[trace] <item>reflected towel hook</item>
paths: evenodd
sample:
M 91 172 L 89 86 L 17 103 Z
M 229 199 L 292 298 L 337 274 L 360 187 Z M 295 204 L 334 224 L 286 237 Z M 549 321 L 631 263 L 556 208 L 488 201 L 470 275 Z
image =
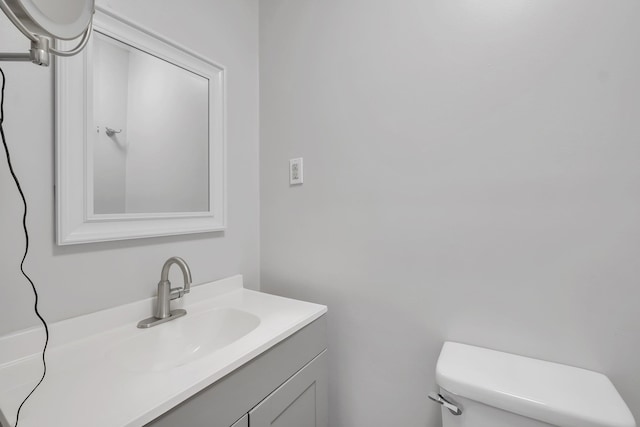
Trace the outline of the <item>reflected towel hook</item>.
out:
M 117 131 L 109 127 L 105 127 L 106 135 L 110 137 L 116 134 L 118 134 L 122 132 L 122 129 L 118 130 Z

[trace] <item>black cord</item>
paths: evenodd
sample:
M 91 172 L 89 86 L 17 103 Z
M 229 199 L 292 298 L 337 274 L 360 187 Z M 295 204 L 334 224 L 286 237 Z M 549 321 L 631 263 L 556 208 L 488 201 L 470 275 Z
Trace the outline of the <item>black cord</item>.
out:
M 22 200 L 24 208 L 23 213 L 22 222 L 25 238 L 25 251 L 20 265 L 20 269 L 23 275 L 31 285 L 35 298 L 34 307 L 35 314 L 43 324 L 45 332 L 45 342 L 42 352 L 43 374 L 39 381 L 21 403 L 16 414 L 16 418 L 15 427 L 18 427 L 20 413 L 23 406 L 44 380 L 47 370 L 45 355 L 49 340 L 49 329 L 45 320 L 41 315 L 38 309 L 38 302 L 39 296 L 34 283 L 24 270 L 24 264 L 28 254 L 29 248 L 29 237 L 26 220 L 27 218 L 27 202 L 19 181 L 12 164 L 9 149 L 7 144 L 3 127 L 4 115 L 4 105 L 6 77 L 4 71 L 0 67 L 0 73 L 2 76 L 2 85 L 0 95 L 0 134 L 4 148 L 9 169 Z

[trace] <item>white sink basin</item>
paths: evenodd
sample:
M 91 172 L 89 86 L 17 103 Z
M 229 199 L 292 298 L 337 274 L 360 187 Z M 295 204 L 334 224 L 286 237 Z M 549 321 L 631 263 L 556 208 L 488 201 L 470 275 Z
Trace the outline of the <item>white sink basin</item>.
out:
M 107 354 L 108 358 L 124 369 L 136 372 L 163 371 L 184 365 L 229 345 L 256 329 L 260 323 L 260 319 L 252 313 L 232 308 L 220 308 L 192 315 L 188 313 L 184 317 L 144 330 L 140 330 L 138 334 L 116 344 Z

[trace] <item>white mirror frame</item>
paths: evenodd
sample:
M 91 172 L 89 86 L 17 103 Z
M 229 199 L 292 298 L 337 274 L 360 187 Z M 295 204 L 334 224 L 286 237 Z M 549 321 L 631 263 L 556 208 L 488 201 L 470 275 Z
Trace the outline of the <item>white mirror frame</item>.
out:
M 92 42 L 81 54 L 55 63 L 56 162 L 57 244 L 64 245 L 218 231 L 226 229 L 226 107 L 225 68 L 176 44 L 157 35 L 136 24 L 99 7 L 94 18 L 95 30 L 205 77 L 209 80 L 209 212 L 93 215 L 93 177 L 91 171 L 90 144 L 86 143 L 90 133 L 96 131 L 90 125 L 92 117 Z M 60 47 L 66 47 L 69 42 L 59 42 Z

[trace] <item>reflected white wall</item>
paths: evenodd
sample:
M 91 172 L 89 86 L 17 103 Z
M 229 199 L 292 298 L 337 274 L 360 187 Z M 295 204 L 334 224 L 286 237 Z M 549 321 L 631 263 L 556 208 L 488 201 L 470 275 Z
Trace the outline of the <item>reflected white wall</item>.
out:
M 89 132 L 89 138 L 94 146 L 93 154 L 94 176 L 94 208 L 96 214 L 130 213 L 207 212 L 209 205 L 209 164 L 208 159 L 209 119 L 209 83 L 207 79 L 173 64 L 109 38 L 98 34 L 93 44 L 94 86 L 94 119 L 98 132 Z M 122 132 L 110 136 L 105 133 L 106 126 Z
M 128 213 L 160 212 L 202 212 L 208 210 L 208 137 L 209 133 L 208 124 L 208 81 L 202 77 L 144 53 L 132 52 L 129 68 L 127 185 L 126 199 Z
M 93 55 L 94 67 L 94 128 L 89 130 L 89 135 L 93 135 L 93 140 L 89 141 L 93 146 L 94 200 L 94 212 L 101 214 L 121 213 L 126 211 L 126 151 L 127 107 L 128 85 L 129 54 L 128 50 L 95 35 Z M 122 133 L 109 137 L 105 131 L 106 127 L 123 130 Z

